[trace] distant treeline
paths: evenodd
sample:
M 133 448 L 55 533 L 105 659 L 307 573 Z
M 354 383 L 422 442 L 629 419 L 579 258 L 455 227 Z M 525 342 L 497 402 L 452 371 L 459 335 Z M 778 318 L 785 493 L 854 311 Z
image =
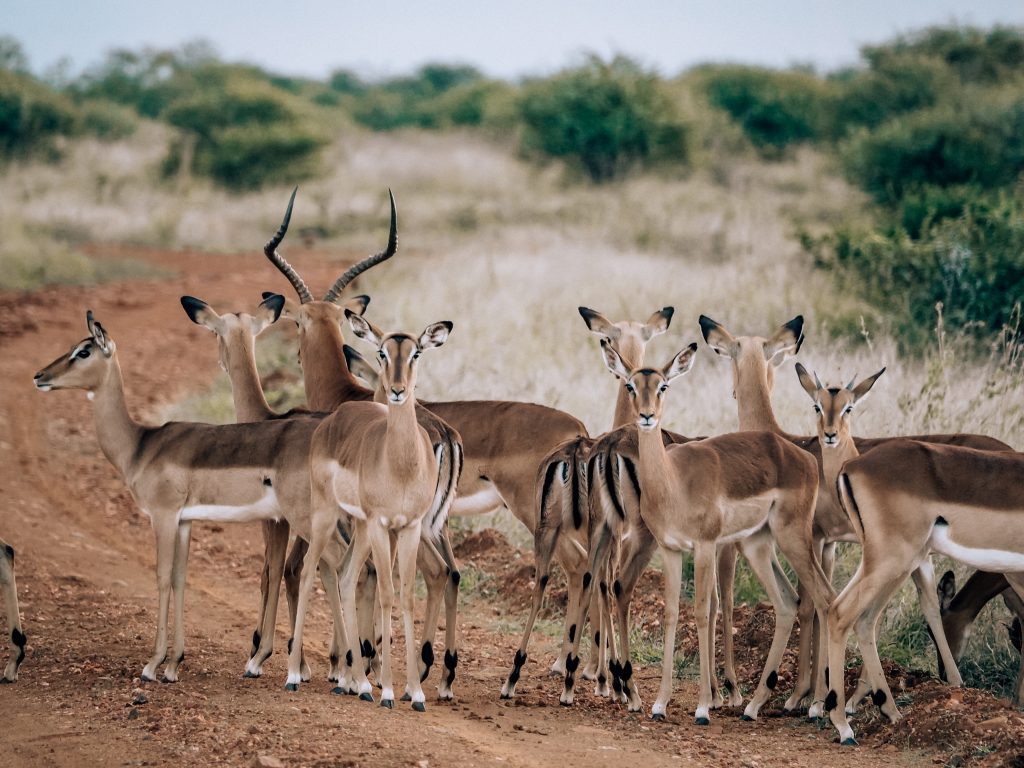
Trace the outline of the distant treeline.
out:
M 738 126 L 752 150 L 768 160 L 784 157 L 798 144 L 812 144 L 837 158 L 848 179 L 866 192 L 877 206 L 872 225 L 839 223 L 829 235 L 803 238 L 818 265 L 888 313 L 911 344 L 934 326 L 935 304 L 942 302 L 948 323 L 989 332 L 1010 324 L 1024 289 L 1024 29 L 949 26 L 930 28 L 862 49 L 860 66 L 828 74 L 730 65 L 704 65 L 667 80 L 622 56 L 606 61 L 594 56 L 551 76 L 514 83 L 489 79 L 469 65 L 429 64 L 408 75 L 371 82 L 348 70 L 337 70 L 324 80 L 281 76 L 251 65 L 222 62 L 207 45 L 193 44 L 174 51 L 115 51 L 74 79 L 32 76 L 17 41 L 0 37 L 0 157 L 58 156 L 63 138 L 86 134 L 112 140 L 132 133 L 141 117 L 161 121 L 179 129 L 162 167 L 168 176 L 185 170 L 239 190 L 314 176 L 320 150 L 352 122 L 380 132 L 403 128 L 476 130 L 515 144 L 527 158 L 559 158 L 594 182 L 607 182 L 637 170 L 685 168 L 710 129 L 700 115 L 718 111 Z

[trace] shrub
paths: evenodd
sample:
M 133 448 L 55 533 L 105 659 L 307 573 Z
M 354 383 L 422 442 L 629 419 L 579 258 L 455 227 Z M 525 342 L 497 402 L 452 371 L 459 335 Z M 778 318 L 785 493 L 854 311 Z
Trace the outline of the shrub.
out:
M 53 155 L 56 151 L 55 138 L 61 135 L 73 134 L 76 129 L 76 114 L 73 104 L 64 96 L 55 92 L 30 76 L 0 69 L 0 157 L 23 156 L 40 153 Z
M 413 76 L 393 78 L 367 88 L 353 73 L 342 70 L 332 75 L 332 88 L 357 97 L 352 110 L 353 119 L 373 130 L 382 131 L 411 126 L 433 129 L 455 124 L 478 124 L 482 120 L 484 100 L 487 86 L 478 70 L 470 66 L 438 64 L 423 65 Z
M 941 186 L 968 184 L 991 188 L 1012 184 L 1024 169 L 1024 95 L 1018 88 L 1008 88 L 984 91 L 966 90 L 959 102 L 917 112 L 889 122 L 873 131 L 861 131 L 841 147 L 841 155 L 848 176 L 882 203 L 894 203 L 908 191 L 926 184 Z
M 688 158 L 688 131 L 658 78 L 627 58 L 617 57 L 608 64 L 592 55 L 584 65 L 526 85 L 519 101 L 519 111 L 523 126 L 522 146 L 526 153 L 567 159 L 580 165 L 594 182 L 607 181 L 637 166 L 648 166 L 660 163 L 685 163 Z
M 104 140 L 111 141 L 127 137 L 134 133 L 138 125 L 138 120 L 130 109 L 112 102 L 98 100 L 85 102 L 80 108 L 80 118 L 81 128 L 83 132 Z
M 873 65 L 879 59 L 895 53 L 921 55 L 933 57 L 943 62 L 953 70 L 962 82 L 992 84 L 1024 72 L 1024 28 L 996 26 L 986 31 L 975 27 L 953 25 L 927 28 L 899 38 L 882 46 L 867 46 L 862 51 L 862 55 Z
M 740 125 L 750 141 L 766 157 L 778 157 L 786 147 L 796 143 L 826 138 L 832 134 L 831 114 L 833 97 L 830 86 L 812 74 L 798 71 L 779 72 L 755 67 L 730 66 L 709 68 L 704 73 L 704 89 L 711 104 L 726 111 Z
M 845 284 L 888 312 L 907 343 L 914 345 L 926 338 L 934 324 L 936 304 L 941 303 L 947 324 L 977 332 L 998 332 L 1010 323 L 1015 307 L 1024 299 L 1024 199 L 1000 193 L 977 193 L 972 197 L 965 189 L 959 215 L 924 215 L 921 236 L 914 239 L 898 222 L 887 228 L 869 230 L 843 226 L 822 240 L 806 242 L 821 266 L 835 270 Z M 950 205 L 950 198 L 942 198 L 940 204 Z

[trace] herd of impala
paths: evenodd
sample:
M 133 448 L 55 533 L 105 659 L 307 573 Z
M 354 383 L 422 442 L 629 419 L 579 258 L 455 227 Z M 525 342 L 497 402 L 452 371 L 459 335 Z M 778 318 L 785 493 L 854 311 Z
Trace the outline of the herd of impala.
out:
M 909 574 L 914 580 L 945 680 L 960 686 L 957 663 L 972 621 L 986 602 L 999 594 L 1020 618 L 1024 610 L 1024 455 L 985 435 L 957 434 L 868 439 L 851 436 L 851 415 L 882 373 L 830 388 L 797 363 L 797 375 L 817 414 L 817 436 L 790 435 L 776 422 L 770 401 L 777 367 L 798 352 L 804 338 L 800 315 L 769 337 L 735 336 L 708 316 L 698 319 L 704 342 L 731 362 L 740 431 L 713 437 L 683 437 L 660 426 L 667 391 L 694 364 L 697 343 L 685 347 L 662 367 L 644 366 L 646 344 L 669 329 L 674 310 L 667 306 L 643 322 L 613 322 L 591 309 L 579 308 L 588 329 L 599 337 L 605 366 L 620 380 L 611 431 L 595 439 L 574 416 L 542 405 L 509 401 L 421 402 L 414 395 L 420 355 L 445 343 L 453 324 L 435 321 L 419 333 L 385 332 L 363 317 L 370 298 L 341 296 L 353 278 L 397 252 L 397 222 L 393 197 L 387 248 L 348 269 L 319 301 L 277 249 L 286 234 L 295 197 L 293 192 L 283 223 L 264 251 L 297 292 L 298 302 L 267 293 L 255 313 L 219 313 L 198 298 L 181 298 L 188 317 L 216 334 L 221 364 L 231 380 L 237 423 L 228 425 L 180 422 L 148 427 L 128 413 L 115 342 L 88 312 L 88 335 L 34 376 L 38 390 L 84 389 L 92 402 L 98 443 L 152 523 L 156 544 L 159 603 L 155 646 L 141 679 L 177 681 L 184 656 L 184 595 L 192 521 L 262 522 L 265 543 L 262 602 L 244 675 L 257 678 L 273 648 L 280 581 L 284 577 L 291 627 L 286 688 L 294 692 L 311 674 L 302 654 L 304 622 L 318 572 L 334 617 L 329 678 L 341 692 L 372 701 L 372 673 L 384 707 L 394 707 L 391 637 L 395 560 L 406 653 L 404 700 L 421 712 L 443 602 L 446 633 L 439 697 L 450 700 L 458 662 L 457 603 L 460 576 L 448 534 L 447 519 L 508 508 L 535 536 L 536 577 L 531 611 L 501 697 L 514 697 L 554 559 L 567 573 L 569 597 L 562 645 L 552 669 L 566 678 L 560 702 L 571 705 L 585 625 L 592 628 L 591 657 L 581 675 L 596 682 L 595 692 L 638 712 L 642 706 L 629 657 L 629 604 L 638 579 L 657 548 L 664 564 L 666 614 L 661 684 L 650 715 L 664 720 L 671 694 L 684 551 L 693 551 L 700 669 L 696 722 L 708 725 L 711 709 L 744 701 L 733 661 L 733 586 L 737 552 L 745 556 L 774 606 L 775 629 L 762 674 L 742 716 L 753 720 L 776 687 L 780 660 L 800 616 L 799 673 L 784 709 L 797 710 L 810 696 L 809 717 L 829 717 L 844 744 L 856 742 L 847 717 L 867 694 L 893 722 L 899 717 L 875 647 L 881 611 Z M 255 365 L 255 337 L 283 315 L 296 323 L 308 408 L 276 414 L 267 404 Z M 27 643 L 18 613 L 13 548 L 0 541 L 0 576 L 9 620 L 11 653 L 3 681 L 14 682 Z M 864 548 L 860 567 L 837 597 L 831 583 L 835 543 L 856 541 Z M 949 572 L 936 584 L 930 553 L 943 553 L 979 570 L 958 594 Z M 855 632 L 864 662 L 859 684 L 847 701 L 843 670 L 850 631 Z M 414 585 L 417 568 L 428 586 L 422 637 L 414 641 Z M 724 626 L 724 678 L 719 686 L 714 648 L 719 605 Z M 344 343 L 343 327 L 376 350 L 376 367 Z M 780 549 L 799 579 L 795 590 L 777 558 Z M 173 596 L 174 637 L 168 654 L 168 620 Z M 1017 680 L 1016 703 L 1024 702 L 1024 672 Z

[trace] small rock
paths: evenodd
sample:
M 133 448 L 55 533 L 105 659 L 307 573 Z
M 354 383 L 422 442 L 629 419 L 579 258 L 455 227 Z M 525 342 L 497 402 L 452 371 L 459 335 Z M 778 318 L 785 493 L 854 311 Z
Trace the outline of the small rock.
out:
M 252 768 L 285 768 L 284 764 L 280 759 L 267 755 L 258 755 L 253 760 L 251 764 Z
M 148 699 L 145 694 L 140 691 L 140 692 L 136 694 L 131 703 L 134 705 L 140 705 L 148 703 Z
M 137 708 L 133 707 L 128 714 L 128 720 L 136 720 L 139 716 L 139 712 Z

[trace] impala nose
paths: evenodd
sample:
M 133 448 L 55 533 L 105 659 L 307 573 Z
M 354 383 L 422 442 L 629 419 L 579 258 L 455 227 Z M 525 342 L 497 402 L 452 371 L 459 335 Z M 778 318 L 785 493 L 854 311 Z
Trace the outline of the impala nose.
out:
M 389 396 L 390 400 L 395 403 L 400 404 L 406 399 L 406 388 L 397 389 L 391 386 Z
M 642 429 L 652 429 L 656 424 L 656 418 L 654 414 L 649 414 L 639 413 L 638 426 Z
M 834 446 L 838 443 L 837 432 L 824 432 L 824 438 L 825 444 L 830 446 Z

